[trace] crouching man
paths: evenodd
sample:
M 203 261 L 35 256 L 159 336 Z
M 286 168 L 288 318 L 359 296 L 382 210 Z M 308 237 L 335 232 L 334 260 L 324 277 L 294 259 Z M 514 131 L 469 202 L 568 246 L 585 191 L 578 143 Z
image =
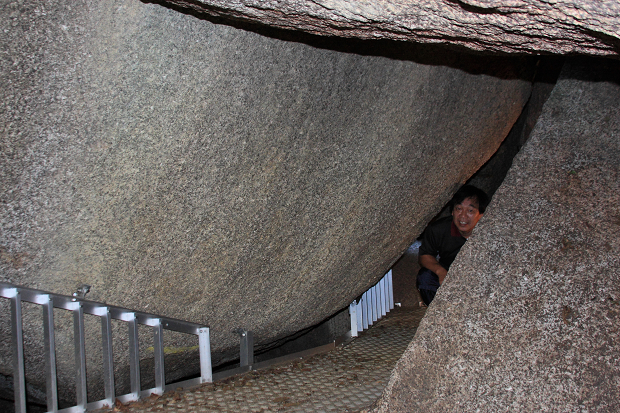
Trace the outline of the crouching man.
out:
M 474 228 L 484 213 L 489 202 L 489 198 L 485 192 L 471 185 L 464 185 L 454 196 L 450 205 L 452 216 L 439 219 L 433 223 L 425 230 L 419 252 L 419 263 L 421 268 L 417 276 L 416 284 L 422 299 L 426 305 L 430 304 L 434 298 L 437 290 L 444 280 L 450 266 L 460 250 L 472 233 Z

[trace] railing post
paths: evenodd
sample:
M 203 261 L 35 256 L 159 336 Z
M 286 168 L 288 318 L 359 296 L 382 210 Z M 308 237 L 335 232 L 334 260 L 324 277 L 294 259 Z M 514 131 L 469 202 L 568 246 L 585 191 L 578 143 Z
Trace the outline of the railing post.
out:
M 378 306 L 380 317 L 382 317 L 386 315 L 387 314 L 386 310 L 385 301 L 386 294 L 385 283 L 385 278 L 382 278 L 379 282 L 377 286 L 379 291 L 378 298 Z
M 26 398 L 25 375 L 24 362 L 23 339 L 22 311 L 21 302 L 21 296 L 19 290 L 15 288 L 13 297 L 11 299 L 12 336 L 13 368 L 13 380 L 15 404 L 15 413 L 26 413 Z
M 363 306 L 361 302 L 360 302 L 356 304 L 357 322 L 357 331 L 358 333 L 362 331 L 363 331 L 363 318 L 362 314 L 363 310 Z
M 106 402 L 111 409 L 114 405 L 115 400 L 114 373 L 112 339 L 112 334 L 111 317 L 109 307 L 102 308 L 101 320 L 102 334 L 103 371 L 104 375 L 104 384 L 105 398 Z
M 394 309 L 394 305 L 393 284 L 393 277 L 391 268 L 388 274 L 388 290 L 389 308 L 390 310 Z
M 357 319 L 358 321 L 357 312 L 357 305 L 356 301 L 353 301 L 349 306 L 350 319 L 351 329 L 351 335 L 352 337 L 356 337 L 358 336 L 358 332 Z
M 74 321 L 74 336 L 76 372 L 76 396 L 77 402 L 76 406 L 83 411 L 85 411 L 87 402 L 86 362 L 85 351 L 84 317 L 84 311 L 81 303 L 78 301 L 74 303 L 73 315 Z
M 367 291 L 362 295 L 362 299 L 361 301 L 362 305 L 363 323 L 363 329 L 368 329 L 369 325 L 369 296 L 369 292 Z
M 389 305 L 388 280 L 387 275 L 388 274 L 386 274 L 382 280 L 383 291 L 383 295 L 382 299 L 383 305 L 384 315 L 385 315 L 390 312 Z
M 378 319 L 377 314 L 377 307 L 376 302 L 377 304 L 376 295 L 376 287 L 374 286 L 369 290 L 370 294 L 370 299 L 371 317 L 369 317 L 369 324 L 374 324 L 377 320 Z
M 239 328 L 234 331 L 240 336 L 240 367 L 251 366 L 253 363 L 253 332 L 240 328 Z
M 138 325 L 135 313 L 127 313 L 126 316 L 128 325 L 129 349 L 130 375 L 130 391 L 134 400 L 138 400 L 140 396 L 140 370 L 139 347 Z
M 154 351 L 155 375 L 156 393 L 160 395 L 164 394 L 165 386 L 164 355 L 163 334 L 163 325 L 160 319 L 157 319 L 155 325 L 153 325 Z
M 210 344 L 210 331 L 208 327 L 204 327 L 199 329 L 198 333 L 199 337 L 199 349 L 200 361 L 201 383 L 213 382 L 212 371 L 211 357 Z
M 382 316 L 381 311 L 381 283 L 379 282 L 374 286 L 375 292 L 375 304 L 376 312 L 375 311 L 376 320 L 374 321 L 378 321 Z
M 49 412 L 56 412 L 58 408 L 57 377 L 56 365 L 55 342 L 54 322 L 53 303 L 53 298 L 49 295 L 41 295 L 43 312 L 44 340 L 44 349 L 46 364 L 46 384 L 47 408 Z

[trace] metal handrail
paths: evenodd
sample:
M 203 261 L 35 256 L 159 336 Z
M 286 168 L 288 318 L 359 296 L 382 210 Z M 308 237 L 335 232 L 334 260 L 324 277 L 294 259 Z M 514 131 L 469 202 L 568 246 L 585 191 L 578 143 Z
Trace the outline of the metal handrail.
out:
M 78 298 L 51 293 L 0 282 L 0 296 L 11 300 L 11 319 L 15 404 L 15 413 L 26 413 L 26 396 L 21 301 L 42 305 L 43 309 L 44 347 L 46 362 L 46 379 L 47 407 L 49 412 L 70 413 L 79 413 L 113 406 L 116 399 L 123 403 L 131 402 L 155 393 L 160 395 L 169 390 L 190 387 L 213 381 L 210 347 L 210 332 L 209 327 L 189 322 L 132 310 Z M 74 324 L 75 357 L 77 369 L 76 386 L 76 406 L 58 410 L 58 401 L 56 371 L 56 360 L 53 307 L 73 312 Z M 199 336 L 200 377 L 169 385 L 165 385 L 163 329 Z M 359 301 L 353 301 L 349 307 L 351 322 L 350 337 L 355 337 L 394 308 L 392 273 L 391 269 L 379 282 L 364 293 Z M 84 313 L 101 317 L 104 388 L 105 399 L 87 403 L 87 389 L 84 320 Z M 127 322 L 128 328 L 130 372 L 130 393 L 115 397 L 111 319 Z M 140 372 L 138 324 L 153 327 L 154 346 L 155 388 L 140 390 Z M 252 332 L 237 328 L 235 332 L 241 336 L 240 368 L 218 373 L 218 379 L 269 365 L 272 360 L 254 365 Z
M 47 407 L 49 412 L 81 412 L 113 406 L 116 399 L 124 403 L 137 400 L 153 393 L 160 395 L 172 388 L 192 386 L 212 381 L 212 372 L 209 327 L 180 320 L 155 315 L 73 297 L 51 293 L 0 282 L 0 296 L 11 300 L 11 320 L 13 363 L 13 375 L 16 413 L 26 413 L 26 402 L 22 316 L 22 301 L 33 303 L 43 306 L 44 347 L 46 362 L 46 379 Z M 77 370 L 76 385 L 76 405 L 66 409 L 58 410 L 54 322 L 53 307 L 73 312 L 74 326 L 75 357 Z M 164 361 L 163 330 L 169 330 L 199 336 L 200 367 L 200 377 L 166 386 L 165 382 Z M 105 399 L 87 403 L 86 358 L 85 352 L 84 313 L 101 317 L 104 386 L 105 390 Z M 131 392 L 121 396 L 115 396 L 111 319 L 127 322 L 129 339 L 130 385 Z M 154 343 L 155 388 L 144 390 L 140 390 L 140 370 L 138 328 L 139 324 L 153 327 Z
M 389 270 L 383 278 L 379 282 L 364 293 L 359 301 L 353 301 L 349 306 L 349 311 L 351 319 L 351 337 L 357 337 L 359 332 L 369 328 L 376 321 L 384 316 L 394 308 L 394 303 L 392 277 L 392 270 Z

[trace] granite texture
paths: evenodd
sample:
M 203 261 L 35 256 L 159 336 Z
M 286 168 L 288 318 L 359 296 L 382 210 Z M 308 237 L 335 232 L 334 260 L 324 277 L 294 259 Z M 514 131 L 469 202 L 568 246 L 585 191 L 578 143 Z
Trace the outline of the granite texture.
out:
M 486 412 L 509 411 L 542 412 L 618 412 L 620 407 L 620 239 L 617 234 L 620 228 L 620 66 L 617 61 L 570 59 L 564 68 L 561 77 L 546 104 L 530 139 L 516 158 L 512 168 L 473 235 L 458 256 L 436 298 L 429 308 L 416 336 L 399 362 L 383 395 L 373 412 Z
M 70 296 L 82 283 L 92 285 L 88 299 L 210 325 L 215 364 L 237 353 L 238 338 L 231 330 L 240 327 L 252 330 L 259 347 L 319 323 L 345 307 L 385 273 L 461 183 L 491 156 L 514 123 L 530 93 L 531 59 L 473 58 L 439 49 L 412 50 L 392 56 L 350 53 L 274 38 L 213 23 L 154 4 L 132 1 L 30 1 L 3 2 L 0 14 L 0 223 L 0 280 Z M 32 383 L 41 385 L 40 309 L 25 306 L 27 370 Z M 100 391 L 97 320 L 87 320 L 90 391 Z M 72 394 L 72 349 L 58 355 L 62 395 Z M 73 343 L 70 317 L 58 313 L 57 341 L 65 346 Z M 175 338 L 166 344 L 171 353 L 183 354 L 193 343 Z M 171 360 L 170 369 L 182 376 L 197 365 Z M 115 346 L 125 347 L 123 326 L 115 324 Z M 3 345 L 0 373 L 10 374 L 10 360 Z M 7 319 L 2 316 L 2 341 L 7 341 Z
M 376 0 L 372 1 L 342 0 L 158 0 L 162 4 L 179 5 L 208 15 L 258 23 L 285 29 L 298 30 L 328 36 L 351 37 L 367 39 L 387 39 L 428 43 L 450 44 L 478 51 L 517 53 L 538 53 L 581 54 L 619 56 L 620 48 L 620 4 L 614 1 L 566 0 L 523 0 L 519 1 L 495 0 Z

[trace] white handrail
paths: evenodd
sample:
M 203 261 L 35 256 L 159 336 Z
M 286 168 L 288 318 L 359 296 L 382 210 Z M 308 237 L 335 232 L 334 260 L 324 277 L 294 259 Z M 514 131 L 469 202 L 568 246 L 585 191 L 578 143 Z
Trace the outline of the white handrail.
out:
M 394 308 L 393 288 L 392 277 L 392 270 L 389 270 L 383 278 L 376 284 L 364 293 L 358 302 L 354 300 L 349 306 L 349 310 L 351 319 L 351 337 L 357 337 L 359 332 L 369 328 L 375 322 L 384 316 Z

